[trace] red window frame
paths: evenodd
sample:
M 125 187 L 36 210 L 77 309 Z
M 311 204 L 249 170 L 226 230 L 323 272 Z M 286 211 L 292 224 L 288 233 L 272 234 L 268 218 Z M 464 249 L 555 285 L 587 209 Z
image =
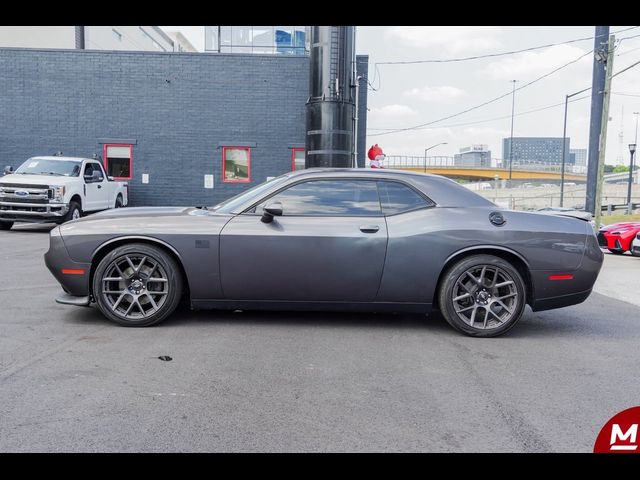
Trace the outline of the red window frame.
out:
M 292 151 L 291 156 L 291 171 L 296 171 L 295 166 L 295 156 L 296 152 L 303 151 L 304 153 L 305 149 L 304 147 L 292 147 L 291 150 Z
M 107 176 L 109 176 L 108 160 L 107 153 L 107 147 L 129 147 L 129 170 L 130 174 L 129 177 L 112 177 L 116 180 L 131 180 L 133 177 L 132 158 L 133 160 L 132 151 L 133 145 L 129 144 L 104 144 L 103 149 L 103 167 Z
M 251 183 L 251 147 L 245 146 L 223 146 L 222 149 L 222 179 L 223 183 Z M 228 149 L 245 150 L 247 151 L 248 165 L 248 179 L 226 179 L 226 152 Z

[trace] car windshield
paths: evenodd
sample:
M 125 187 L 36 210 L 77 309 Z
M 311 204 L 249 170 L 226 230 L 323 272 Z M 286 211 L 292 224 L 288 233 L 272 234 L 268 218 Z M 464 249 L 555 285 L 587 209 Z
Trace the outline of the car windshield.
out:
M 228 199 L 214 206 L 210 209 L 222 213 L 239 213 L 237 210 L 239 207 L 256 199 L 264 192 L 271 188 L 284 182 L 292 175 L 288 173 L 267 181 L 266 181 L 250 189 Z
M 78 177 L 81 169 L 82 161 L 64 160 L 53 160 L 33 158 L 23 163 L 14 173 L 18 174 L 33 175 L 51 175 L 73 177 Z

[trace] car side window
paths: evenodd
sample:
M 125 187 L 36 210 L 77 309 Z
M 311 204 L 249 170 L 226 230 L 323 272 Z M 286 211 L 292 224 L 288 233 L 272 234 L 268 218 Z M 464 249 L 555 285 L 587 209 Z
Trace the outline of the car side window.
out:
M 376 184 L 374 181 L 346 180 L 312 180 L 294 185 L 276 194 L 260 204 L 254 209 L 255 213 L 262 214 L 265 205 L 276 202 L 281 202 L 284 216 L 382 216 Z
M 392 215 L 406 212 L 418 209 L 430 207 L 435 204 L 429 201 L 408 186 L 398 182 L 386 181 L 378 181 L 378 186 L 381 205 L 385 215 Z

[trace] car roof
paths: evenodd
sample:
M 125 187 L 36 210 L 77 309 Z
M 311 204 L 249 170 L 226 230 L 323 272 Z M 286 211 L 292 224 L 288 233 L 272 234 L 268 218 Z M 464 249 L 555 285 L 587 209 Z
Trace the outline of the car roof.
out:
M 93 160 L 100 161 L 96 159 L 91 159 L 83 157 L 58 156 L 35 156 L 30 158 L 33 159 L 51 160 L 58 161 L 76 161 Z
M 310 168 L 293 172 L 290 176 L 321 176 L 330 175 L 351 176 L 355 175 L 383 177 L 387 178 L 394 177 L 411 177 L 416 178 L 428 176 L 431 177 L 438 177 L 438 175 L 434 175 L 427 173 L 415 172 L 402 170 L 388 169 L 352 168 Z

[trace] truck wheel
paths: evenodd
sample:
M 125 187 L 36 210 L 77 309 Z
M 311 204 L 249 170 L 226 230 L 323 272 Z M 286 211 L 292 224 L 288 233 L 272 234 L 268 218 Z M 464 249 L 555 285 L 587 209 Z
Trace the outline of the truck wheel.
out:
M 82 216 L 82 212 L 80 207 L 78 203 L 76 202 L 70 202 L 69 210 L 67 214 L 65 216 L 62 223 L 68 222 L 69 221 L 78 219 Z
M 106 255 L 98 265 L 93 278 L 92 289 L 93 295 L 100 310 L 108 319 L 123 326 L 138 327 L 145 327 L 157 324 L 168 317 L 176 308 L 181 300 L 183 281 L 179 266 L 173 258 L 162 250 L 149 244 L 138 244 L 122 245 Z
M 470 256 L 462 259 L 445 272 L 439 291 L 438 300 L 440 310 L 448 323 L 456 329 L 468 335 L 478 337 L 493 337 L 504 333 L 513 327 L 523 315 L 526 303 L 526 290 L 524 281 L 516 268 L 508 262 L 496 256 L 482 254 Z
M 2 221 L 1 223 L 0 221 L 0 230 L 10 230 L 12 227 L 14 223 L 15 222 L 6 222 Z
M 115 206 L 115 208 L 122 208 L 123 206 L 123 200 L 121 195 L 118 195 L 116 199 Z

